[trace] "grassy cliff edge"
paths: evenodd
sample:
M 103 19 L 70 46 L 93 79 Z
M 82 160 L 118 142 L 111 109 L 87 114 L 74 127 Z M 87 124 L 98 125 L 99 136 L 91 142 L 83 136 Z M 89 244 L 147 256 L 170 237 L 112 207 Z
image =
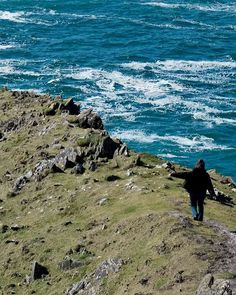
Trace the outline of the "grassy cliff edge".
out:
M 236 188 L 230 177 L 221 176 L 213 170 L 209 171 L 215 188 L 219 191 L 217 200 L 206 199 L 205 213 L 205 221 L 201 223 L 191 220 L 188 197 L 182 186 L 182 181 L 169 177 L 169 169 L 174 169 L 159 158 L 148 154 L 138 154 L 130 150 L 118 139 L 112 139 L 104 129 L 100 118 L 90 110 L 80 112 L 80 106 L 71 99 L 62 101 L 60 97 L 52 98 L 47 95 L 1 89 L 0 94 L 0 244 L 1 249 L 0 266 L 0 294 L 124 294 L 149 295 L 195 294 L 201 280 L 208 273 L 212 273 L 217 278 L 228 279 L 234 289 L 236 274 L 236 220 L 235 216 Z M 49 274 L 34 280 L 29 279 L 34 260 L 47 268 Z M 86 287 L 79 293 L 68 291 L 72 285 L 83 281 Z M 176 171 L 187 169 L 174 164 Z

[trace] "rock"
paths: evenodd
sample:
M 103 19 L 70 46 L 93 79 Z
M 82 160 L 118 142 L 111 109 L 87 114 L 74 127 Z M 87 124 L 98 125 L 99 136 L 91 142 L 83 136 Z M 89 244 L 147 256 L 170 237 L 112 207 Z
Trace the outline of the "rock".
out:
M 19 179 L 18 177 L 14 185 L 13 190 L 14 191 L 18 191 L 22 189 L 26 184 L 29 180 L 25 174 L 24 176 L 20 176 Z
M 71 221 L 67 221 L 62 224 L 65 226 L 67 226 L 72 224 L 72 222 Z
M 9 226 L 4 224 L 0 224 L 0 233 L 4 233 L 8 231 L 7 230 L 9 229 Z
M 10 228 L 10 229 L 14 231 L 18 231 L 24 228 L 24 226 L 21 226 L 17 224 L 13 224 L 15 225 L 11 225 Z
M 68 288 L 65 293 L 65 295 L 73 295 L 81 293 L 80 291 L 84 290 L 86 286 L 86 282 L 84 281 L 82 281 L 78 283 L 72 285 L 72 287 Z
M 78 115 L 78 123 L 79 127 L 84 128 L 91 128 L 103 130 L 103 124 L 101 119 L 97 114 L 92 112 L 92 109 L 89 109 L 82 112 Z
M 175 283 L 183 283 L 184 281 L 183 275 L 184 271 L 180 271 L 176 274 L 175 275 L 174 277 Z
M 171 162 L 167 162 L 163 164 L 162 163 L 162 168 L 163 168 L 167 170 L 169 171 L 167 172 L 173 173 L 171 172 L 175 172 L 175 167 Z
M 43 278 L 45 276 L 49 274 L 49 273 L 48 269 L 44 266 L 40 264 L 36 261 L 34 261 L 32 267 L 31 278 L 30 276 L 31 281 L 32 281 Z
M 135 174 L 132 170 L 128 169 L 126 174 L 127 174 L 128 177 L 135 175 Z
M 114 156 L 121 156 L 123 155 L 127 157 L 128 155 L 129 157 L 129 152 L 128 148 L 126 144 L 122 144 L 115 152 Z
M 44 114 L 47 116 L 54 116 L 56 113 L 58 109 L 60 104 L 59 103 L 58 101 L 56 101 L 52 102 L 44 111 Z
M 97 169 L 97 165 L 96 162 L 92 161 L 90 163 L 89 161 L 88 168 L 89 170 L 93 172 Z
M 104 261 L 96 270 L 93 274 L 93 276 L 97 281 L 100 280 L 105 277 L 111 272 L 118 272 L 123 264 L 124 264 L 122 259 L 116 258 L 109 258 L 109 259 Z
M 8 244 L 12 243 L 13 244 L 18 245 L 19 243 L 19 241 L 17 240 L 6 240 L 5 243 Z
M 143 278 L 138 282 L 142 285 L 147 285 L 149 280 L 149 278 Z
M 105 179 L 107 181 L 112 182 L 110 181 L 115 181 L 120 179 L 120 177 L 115 175 L 108 175 L 110 176 L 106 176 Z
M 110 159 L 112 159 L 116 150 L 120 147 L 121 143 L 120 141 L 115 141 L 110 137 L 108 136 L 104 136 L 106 137 L 103 137 L 96 149 L 95 158 L 102 157 L 100 158 L 106 157 Z
M 219 279 L 215 280 L 212 274 L 207 274 L 203 279 L 200 284 L 197 290 L 196 295 L 232 295 L 232 291 L 230 288 L 230 284 L 228 280 Z
M 54 160 L 54 163 L 56 166 L 57 167 L 63 171 L 68 168 L 73 168 L 76 164 L 81 162 L 82 160 L 79 154 L 78 153 L 77 149 L 73 148 L 66 148 L 57 155 Z
M 95 272 L 87 276 L 86 280 L 83 280 L 78 283 L 74 284 L 69 288 L 66 290 L 65 295 L 86 294 L 92 295 L 105 294 L 100 292 L 100 288 L 101 280 L 106 277 L 107 277 L 109 273 L 114 272 L 118 272 L 120 268 L 123 264 L 123 260 L 116 258 L 109 258 L 109 259 L 105 261 L 99 266 Z
M 85 171 L 85 169 L 82 164 L 79 164 L 75 165 L 71 171 L 72 174 L 83 174 Z
M 80 267 L 83 265 L 80 261 L 77 261 L 72 259 L 66 258 L 66 259 L 59 263 L 58 265 L 61 270 L 68 270 Z
M 80 111 L 80 104 L 76 104 L 72 98 L 70 98 L 64 101 L 60 104 L 59 109 L 63 111 L 68 111 L 69 115 L 79 115 Z
M 108 200 L 107 198 L 101 198 L 103 199 L 99 200 L 98 205 L 102 206 L 106 204 Z
M 0 131 L 0 142 L 4 141 L 5 139 L 6 141 L 6 137 L 3 132 Z

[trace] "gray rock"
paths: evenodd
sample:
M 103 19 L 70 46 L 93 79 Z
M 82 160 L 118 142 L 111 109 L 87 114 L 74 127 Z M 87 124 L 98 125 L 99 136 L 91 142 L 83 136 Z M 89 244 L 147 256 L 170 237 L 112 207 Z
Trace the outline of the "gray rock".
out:
M 49 274 L 49 273 L 48 269 L 44 266 L 40 264 L 36 261 L 34 261 L 32 267 L 31 277 L 31 281 L 32 281 L 43 278 L 45 276 Z
M 230 284 L 228 280 L 219 279 L 215 280 L 212 274 L 207 274 L 203 279 L 199 286 L 197 290 L 196 295 L 232 295 L 232 291 L 230 288 Z
M 97 166 L 96 162 L 92 161 L 90 163 L 89 161 L 88 168 L 89 170 L 94 172 L 97 168 Z
M 122 260 L 118 258 L 109 258 L 109 259 L 105 261 L 99 266 L 95 272 L 89 275 L 86 279 L 87 280 L 83 280 L 78 283 L 74 284 L 69 288 L 66 290 L 65 295 L 85 294 L 88 295 L 96 295 L 101 294 L 99 289 L 100 289 L 101 280 L 109 275 L 109 273 L 116 272 L 118 272 L 123 264 L 123 260 Z
M 106 204 L 108 200 L 107 198 L 103 198 L 99 200 L 98 205 L 102 206 Z
M 82 164 L 76 164 L 73 168 L 71 172 L 73 174 L 83 174 L 85 171 L 85 169 Z
M 110 159 L 112 159 L 114 156 L 115 151 L 120 148 L 121 142 L 119 141 L 114 141 L 111 137 L 107 136 L 106 136 L 104 137 L 103 137 L 96 149 L 95 157 L 96 159 L 100 157 L 102 157 L 100 158 L 106 157 Z
M 54 162 L 54 163 L 56 166 L 57 167 L 63 171 L 68 168 L 71 168 L 75 166 L 76 164 L 81 162 L 82 160 L 79 154 L 78 153 L 77 149 L 73 148 L 67 148 L 63 150 L 55 157 Z
M 120 156 L 124 155 L 125 156 L 129 156 L 129 152 L 128 148 L 126 144 L 122 144 L 115 152 L 114 156 Z
M 67 111 L 70 115 L 78 115 L 80 112 L 80 104 L 75 103 L 73 99 L 71 98 L 68 99 L 60 104 L 59 107 L 59 109 L 63 111 Z
M 20 176 L 19 179 L 18 177 L 14 185 L 13 190 L 14 191 L 20 191 L 26 184 L 29 180 L 26 175 L 22 175 L 24 176 Z
M 73 295 L 77 294 L 81 291 L 85 289 L 86 285 L 86 282 L 84 281 L 82 281 L 78 283 L 72 285 L 72 287 L 68 288 L 65 293 L 65 295 Z
M 93 276 L 97 281 L 100 280 L 105 277 L 108 276 L 109 273 L 114 272 L 118 272 L 123 264 L 124 264 L 122 259 L 116 258 L 110 258 L 102 262 L 102 263 L 96 270 L 93 274 Z
M 103 124 L 101 119 L 96 113 L 92 112 L 92 109 L 89 109 L 82 112 L 78 115 L 78 123 L 79 127 L 84 128 L 91 128 L 103 130 Z
M 68 270 L 80 267 L 82 266 L 82 263 L 79 261 L 74 260 L 72 259 L 66 258 L 66 259 L 59 263 L 58 265 L 61 270 Z

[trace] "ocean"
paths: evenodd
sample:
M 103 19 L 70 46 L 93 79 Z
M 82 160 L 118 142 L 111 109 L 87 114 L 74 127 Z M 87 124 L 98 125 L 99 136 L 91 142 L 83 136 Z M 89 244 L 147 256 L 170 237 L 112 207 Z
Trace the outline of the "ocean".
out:
M 199 158 L 204 158 L 208 169 L 214 168 L 222 174 L 232 176 L 236 181 L 236 2 L 232 0 L 211 1 L 175 0 L 151 1 L 147 0 L 117 1 L 97 0 L 39 0 L 35 1 L 23 0 L 0 0 L 0 86 L 7 86 L 11 89 L 32 90 L 42 93 L 72 97 L 81 102 L 83 108 L 92 107 L 100 114 L 109 133 L 120 138 L 136 151 L 152 153 L 171 161 L 192 167 Z

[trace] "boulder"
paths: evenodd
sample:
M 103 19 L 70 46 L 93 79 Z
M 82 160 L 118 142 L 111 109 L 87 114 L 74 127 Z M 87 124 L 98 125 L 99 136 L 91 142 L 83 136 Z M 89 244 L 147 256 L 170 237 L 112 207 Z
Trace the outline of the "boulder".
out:
M 92 111 L 92 109 L 89 109 L 82 112 L 78 115 L 78 126 L 82 128 L 90 128 L 99 129 L 103 130 L 103 124 L 101 119 L 97 114 Z
M 67 169 L 68 168 L 73 168 L 77 163 L 81 163 L 82 159 L 78 152 L 75 148 L 67 148 L 63 150 L 55 157 L 54 162 L 54 163 L 56 166 L 57 167 L 63 171 Z
M 71 115 L 78 115 L 80 112 L 80 104 L 76 104 L 72 98 L 70 98 L 64 101 L 60 104 L 59 109 L 63 111 L 69 111 L 67 112 Z
M 68 270 L 80 267 L 82 266 L 82 263 L 79 261 L 67 258 L 61 262 L 60 261 L 58 265 L 61 270 Z
M 215 280 L 212 274 L 207 274 L 203 279 L 200 284 L 197 290 L 196 295 L 232 295 L 232 291 L 230 288 L 230 284 L 228 280 L 219 279 Z
M 120 148 L 121 144 L 121 142 L 120 141 L 116 141 L 111 138 L 112 137 L 106 136 L 102 138 L 98 145 L 96 149 L 95 156 L 96 160 L 99 157 L 103 158 L 104 157 L 108 157 L 106 158 L 112 159 L 116 150 Z
M 43 278 L 45 276 L 49 274 L 49 273 L 48 269 L 44 266 L 40 264 L 36 261 L 34 261 L 32 267 L 31 278 L 30 276 L 31 280 L 32 281 Z

